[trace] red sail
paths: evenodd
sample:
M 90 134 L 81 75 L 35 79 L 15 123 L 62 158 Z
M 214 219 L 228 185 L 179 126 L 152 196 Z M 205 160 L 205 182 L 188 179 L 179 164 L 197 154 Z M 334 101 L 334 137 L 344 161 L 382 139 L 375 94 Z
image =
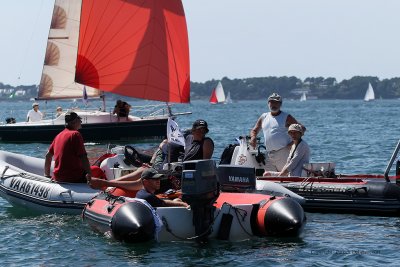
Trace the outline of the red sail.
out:
M 188 37 L 185 16 L 181 0 L 82 0 L 82 6 L 78 53 L 75 81 L 105 91 L 131 97 L 169 102 L 186 103 L 190 101 L 190 74 Z
M 216 95 L 216 91 L 217 90 L 213 89 L 209 102 L 212 104 L 217 104 L 218 102 L 218 100 Z

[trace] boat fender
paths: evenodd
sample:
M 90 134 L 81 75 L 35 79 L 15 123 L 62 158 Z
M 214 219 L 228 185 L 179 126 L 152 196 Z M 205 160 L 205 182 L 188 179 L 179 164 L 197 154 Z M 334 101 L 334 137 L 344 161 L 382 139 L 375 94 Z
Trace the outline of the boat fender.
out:
M 111 224 L 111 228 L 113 236 L 118 240 L 124 241 L 130 243 L 135 243 L 148 241 L 154 239 L 156 227 L 156 225 L 152 210 L 146 205 L 140 201 L 133 201 L 131 202 L 127 202 L 120 207 L 116 212 L 112 219 Z

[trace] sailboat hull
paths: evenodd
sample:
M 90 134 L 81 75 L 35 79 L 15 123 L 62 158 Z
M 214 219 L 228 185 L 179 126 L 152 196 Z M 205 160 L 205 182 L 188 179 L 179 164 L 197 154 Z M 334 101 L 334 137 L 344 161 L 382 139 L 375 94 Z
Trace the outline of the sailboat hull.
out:
M 124 121 L 104 123 L 92 123 L 82 124 L 82 128 L 79 130 L 83 136 L 85 142 L 101 142 L 116 141 L 123 142 L 134 141 L 138 142 L 162 140 L 166 135 L 167 117 L 163 118 L 155 119 L 142 119 L 134 121 Z M 9 124 L 0 126 L 0 142 L 25 143 L 32 142 L 47 143 L 52 142 L 55 136 L 63 130 L 65 126 L 62 124 L 35 124 L 31 125 L 27 123 L 22 123 L 18 124 Z

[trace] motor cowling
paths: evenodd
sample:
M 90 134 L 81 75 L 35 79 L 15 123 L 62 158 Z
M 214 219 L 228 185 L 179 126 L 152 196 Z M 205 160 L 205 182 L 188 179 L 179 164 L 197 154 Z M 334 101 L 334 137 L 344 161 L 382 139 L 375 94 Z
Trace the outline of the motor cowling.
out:
M 181 184 L 182 186 L 182 200 L 189 204 L 193 213 L 193 223 L 195 227 L 196 239 L 199 242 L 205 242 L 210 231 L 213 220 L 215 208 L 213 204 L 219 195 L 219 189 L 217 176 L 215 162 L 211 160 L 196 160 L 194 161 L 187 161 L 183 163 L 182 180 Z
M 256 187 L 256 181 L 255 168 L 238 166 L 236 165 L 219 165 L 217 170 L 218 178 L 221 190 L 225 192 L 239 192 L 254 191 Z

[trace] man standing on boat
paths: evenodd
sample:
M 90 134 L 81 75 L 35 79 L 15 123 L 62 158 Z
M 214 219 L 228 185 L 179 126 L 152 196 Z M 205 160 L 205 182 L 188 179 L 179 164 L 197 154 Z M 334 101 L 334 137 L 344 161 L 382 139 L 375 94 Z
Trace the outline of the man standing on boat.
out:
M 268 97 L 268 106 L 271 112 L 264 113 L 260 116 L 250 134 L 250 145 L 256 148 L 257 142 L 257 135 L 262 128 L 263 131 L 266 150 L 268 155 L 267 156 L 265 167 L 265 171 L 281 172 L 286 163 L 289 154 L 292 141 L 288 133 L 288 127 L 292 124 L 299 124 L 295 118 L 289 114 L 281 110 L 282 102 L 282 97 L 276 93 L 274 93 Z M 306 129 L 304 126 L 300 124 L 304 133 Z
M 82 122 L 80 117 L 74 112 L 67 112 L 65 116 L 65 129 L 57 135 L 50 146 L 45 158 L 45 164 L 44 169 L 46 177 L 50 177 L 54 180 L 58 182 L 85 183 L 91 179 L 91 170 L 90 165 L 84 145 L 83 138 L 79 131 Z M 50 171 L 51 163 L 53 156 L 55 162 L 53 176 L 50 176 Z
M 42 120 L 43 116 L 43 115 L 39 110 L 39 104 L 35 102 L 35 103 L 32 104 L 32 109 L 28 112 L 27 117 L 27 122 L 36 122 Z

